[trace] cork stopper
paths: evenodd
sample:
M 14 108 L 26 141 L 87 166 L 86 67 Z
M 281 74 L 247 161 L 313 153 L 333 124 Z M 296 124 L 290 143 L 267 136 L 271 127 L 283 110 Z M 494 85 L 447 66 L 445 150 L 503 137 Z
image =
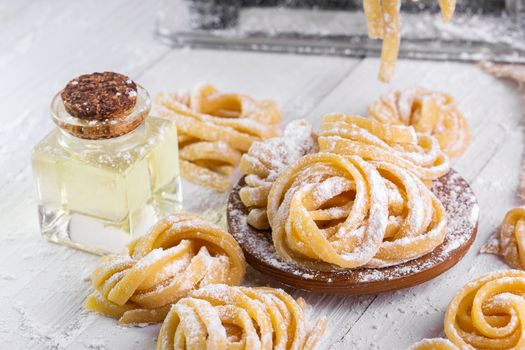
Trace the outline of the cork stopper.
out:
M 136 104 L 137 94 L 137 85 L 130 79 L 126 76 L 118 73 L 110 72 L 96 73 L 82 75 L 75 78 L 68 83 L 61 93 L 62 100 L 66 109 L 72 116 L 83 119 L 99 120 L 110 119 L 117 119 L 129 113 Z
M 75 136 L 86 139 L 105 139 L 117 137 L 128 133 L 137 128 L 145 120 L 150 110 L 151 104 L 148 92 L 124 75 L 112 72 L 104 72 L 81 75 L 69 81 L 64 89 L 56 95 L 52 102 L 52 116 L 56 124 L 64 130 Z

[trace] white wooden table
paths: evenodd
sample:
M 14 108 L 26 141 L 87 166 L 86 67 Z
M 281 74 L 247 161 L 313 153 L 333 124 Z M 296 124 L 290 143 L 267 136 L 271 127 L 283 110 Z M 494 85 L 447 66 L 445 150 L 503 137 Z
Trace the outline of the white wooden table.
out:
M 390 88 L 375 80 L 379 60 L 209 51 L 173 50 L 157 42 L 153 34 L 153 22 L 160 3 L 156 1 L 126 0 L 67 1 L 0 0 L 0 348 L 19 349 L 153 349 L 159 327 L 127 328 L 118 326 L 114 320 L 83 311 L 83 303 L 90 290 L 89 275 L 99 258 L 88 254 L 48 243 L 39 236 L 36 208 L 36 195 L 30 164 L 31 147 L 54 127 L 48 113 L 49 100 L 72 76 L 93 71 L 114 70 L 128 75 L 153 92 L 190 87 L 198 82 L 207 81 L 224 90 L 245 92 L 257 97 L 276 99 L 285 112 L 285 122 L 303 116 L 318 125 L 322 114 L 328 112 L 365 113 L 367 104 Z M 453 166 L 471 182 L 480 202 L 481 212 L 478 237 L 468 255 L 453 269 L 430 282 L 398 292 L 358 297 L 332 296 L 288 290 L 296 296 L 302 295 L 312 305 L 313 316 L 328 314 L 330 326 L 320 349 L 403 349 L 421 338 L 443 335 L 443 313 L 453 293 L 469 279 L 505 266 L 497 257 L 478 254 L 479 248 L 494 231 L 509 208 L 519 204 L 516 195 L 523 142 L 521 126 L 522 99 L 514 87 L 485 75 L 474 65 L 442 62 L 400 61 L 392 87 L 403 88 L 416 84 L 453 93 L 468 118 L 475 137 L 469 150 Z M 185 210 L 214 212 L 224 207 L 226 196 L 184 183 Z M 250 269 L 245 283 L 280 286 Z

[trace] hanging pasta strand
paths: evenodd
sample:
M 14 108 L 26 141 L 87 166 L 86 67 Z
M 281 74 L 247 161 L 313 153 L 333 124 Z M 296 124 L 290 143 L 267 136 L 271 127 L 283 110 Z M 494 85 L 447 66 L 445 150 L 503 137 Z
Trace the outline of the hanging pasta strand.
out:
M 454 13 L 456 4 L 456 0 L 439 0 L 439 3 L 443 20 L 446 22 L 450 21 Z
M 384 82 L 389 82 L 392 78 L 399 53 L 400 41 L 400 12 L 401 0 L 363 0 L 363 7 L 366 18 L 368 35 L 371 39 L 382 39 L 381 60 L 378 79 Z M 445 22 L 449 21 L 452 17 L 455 10 L 456 0 L 439 0 L 442 17 Z
M 383 36 L 383 43 L 381 53 L 381 63 L 378 78 L 382 81 L 386 82 L 390 81 L 393 75 L 399 51 L 400 39 L 400 10 L 401 0 L 382 0 L 383 8 L 383 21 L 384 25 Z
M 368 37 L 375 39 L 382 39 L 384 30 L 383 13 L 383 9 L 381 4 L 381 0 L 364 0 L 363 3 L 364 12 L 367 19 Z

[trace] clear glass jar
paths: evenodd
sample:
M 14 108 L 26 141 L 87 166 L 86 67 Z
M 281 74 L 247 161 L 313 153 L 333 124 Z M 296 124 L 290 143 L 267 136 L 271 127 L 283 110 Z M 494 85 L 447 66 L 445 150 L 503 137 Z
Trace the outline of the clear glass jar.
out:
M 44 237 L 51 241 L 99 254 L 120 251 L 127 242 L 145 233 L 158 218 L 180 210 L 182 201 L 178 160 L 178 144 L 176 127 L 172 121 L 150 116 L 151 100 L 146 90 L 138 85 L 136 103 L 132 110 L 121 119 L 87 120 L 74 117 L 66 111 L 60 92 L 55 96 L 51 105 L 51 115 L 58 127 L 33 148 L 32 159 L 33 170 L 36 178 L 39 202 L 38 208 L 41 232 Z

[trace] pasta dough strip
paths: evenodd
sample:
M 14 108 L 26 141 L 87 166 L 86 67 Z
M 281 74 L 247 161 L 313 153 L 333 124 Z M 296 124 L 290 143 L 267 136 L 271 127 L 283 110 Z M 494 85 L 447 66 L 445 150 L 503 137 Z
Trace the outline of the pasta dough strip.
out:
M 378 78 L 380 80 L 386 82 L 390 81 L 394 72 L 399 52 L 400 40 L 400 12 L 401 0 L 381 0 L 383 8 L 383 21 L 384 25 L 383 34 L 383 43 L 381 51 L 381 60 Z
M 382 39 L 381 59 L 378 79 L 384 82 L 389 82 L 393 75 L 399 52 L 400 40 L 400 12 L 401 0 L 363 0 L 363 7 L 366 18 L 368 35 L 371 39 Z M 452 18 L 455 8 L 456 0 L 439 0 L 443 20 L 446 22 Z

